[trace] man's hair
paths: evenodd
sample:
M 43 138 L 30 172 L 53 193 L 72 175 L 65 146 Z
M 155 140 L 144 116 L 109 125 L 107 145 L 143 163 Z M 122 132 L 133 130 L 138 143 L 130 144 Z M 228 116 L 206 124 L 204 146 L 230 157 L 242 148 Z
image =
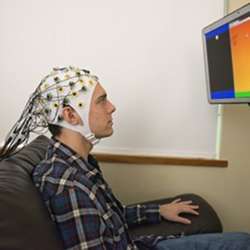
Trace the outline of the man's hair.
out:
M 62 127 L 54 124 L 48 124 L 48 129 L 54 138 L 55 137 L 60 135 L 62 131 Z

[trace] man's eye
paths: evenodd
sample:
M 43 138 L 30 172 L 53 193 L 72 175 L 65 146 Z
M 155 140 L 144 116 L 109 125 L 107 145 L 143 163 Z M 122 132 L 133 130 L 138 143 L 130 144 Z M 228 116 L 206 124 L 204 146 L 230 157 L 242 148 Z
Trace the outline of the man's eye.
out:
M 97 102 L 100 103 L 105 103 L 106 99 L 101 99 Z

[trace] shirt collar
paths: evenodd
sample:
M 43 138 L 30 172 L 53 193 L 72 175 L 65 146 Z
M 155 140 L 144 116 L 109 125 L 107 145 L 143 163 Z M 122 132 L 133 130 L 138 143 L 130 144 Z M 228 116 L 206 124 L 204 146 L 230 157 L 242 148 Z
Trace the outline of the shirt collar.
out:
M 59 157 L 67 162 L 72 166 L 75 166 L 80 168 L 86 173 L 87 177 L 96 176 L 94 175 L 100 174 L 102 175 L 100 168 L 97 162 L 94 157 L 90 154 L 88 156 L 88 160 L 86 160 L 82 157 L 80 155 L 67 145 L 58 140 L 53 137 L 50 140 L 49 144 L 48 153 L 48 158 L 51 158 L 55 153 Z

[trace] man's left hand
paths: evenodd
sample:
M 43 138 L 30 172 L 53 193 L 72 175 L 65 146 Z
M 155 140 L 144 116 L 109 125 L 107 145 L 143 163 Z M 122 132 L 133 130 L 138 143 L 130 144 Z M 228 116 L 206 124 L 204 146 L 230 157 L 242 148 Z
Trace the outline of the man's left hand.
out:
M 160 208 L 160 215 L 164 218 L 170 221 L 177 222 L 184 224 L 191 224 L 191 220 L 188 219 L 181 216 L 179 215 L 182 213 L 189 213 L 194 215 L 198 215 L 200 214 L 196 211 L 199 207 L 198 205 L 194 205 L 193 206 L 192 201 L 181 201 L 181 199 L 177 199 L 172 202 L 168 204 L 161 205 Z

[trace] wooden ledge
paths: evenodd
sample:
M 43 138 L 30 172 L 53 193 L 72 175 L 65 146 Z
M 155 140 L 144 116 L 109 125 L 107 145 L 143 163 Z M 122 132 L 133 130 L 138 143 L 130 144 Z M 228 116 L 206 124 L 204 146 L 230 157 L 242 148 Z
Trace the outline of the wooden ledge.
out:
M 131 155 L 110 154 L 98 153 L 94 153 L 93 155 L 95 156 L 98 161 L 103 162 L 116 163 L 137 164 L 141 164 L 162 165 L 173 165 L 192 166 L 196 166 L 217 167 L 228 167 L 228 161 L 224 160 L 211 159 L 201 158 L 196 158 L 174 157 L 153 156 Z

